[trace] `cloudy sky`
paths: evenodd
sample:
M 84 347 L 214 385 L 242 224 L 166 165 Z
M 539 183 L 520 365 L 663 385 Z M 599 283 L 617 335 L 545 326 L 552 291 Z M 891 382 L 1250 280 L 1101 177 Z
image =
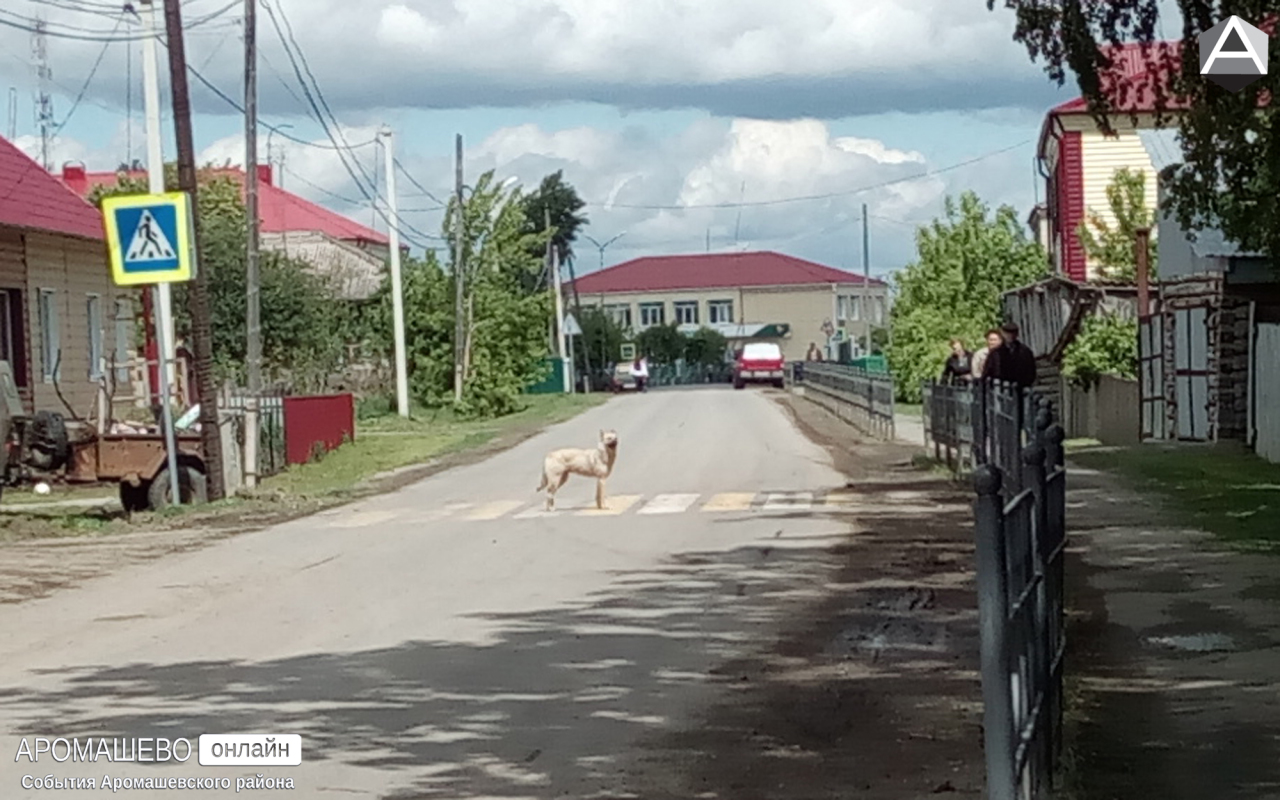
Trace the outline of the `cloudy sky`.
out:
M 489 168 L 530 185 L 559 168 L 588 203 L 588 235 L 603 245 L 605 265 L 645 254 L 767 248 L 861 271 L 860 205 L 868 204 L 872 271 L 883 275 L 912 259 L 914 226 L 939 214 L 944 196 L 972 188 L 993 203 L 1012 203 L 1024 216 L 1037 198 L 1033 145 L 1045 110 L 1075 93 L 1055 88 L 1011 38 L 1012 14 L 988 11 L 983 0 L 382 0 L 263 0 L 259 7 L 260 114 L 265 127 L 259 139 L 261 160 L 269 153 L 286 188 L 385 230 L 368 197 L 385 189 L 378 147 L 369 143 L 382 123 L 396 130 L 397 198 L 414 248 L 439 245 L 438 199 L 452 191 L 454 134 L 465 136 L 467 181 Z M 107 170 L 128 159 L 145 159 L 140 22 L 109 0 L 12 0 L 0 12 L 0 86 L 16 104 L 16 142 L 38 156 L 30 23 L 40 14 L 47 20 L 53 117 L 59 129 L 51 160 Z M 243 101 L 242 1 L 185 0 L 188 58 L 197 74 L 236 103 Z M 197 146 L 202 160 L 243 162 L 242 115 L 197 79 L 192 81 Z M 580 271 L 599 266 L 602 252 L 585 239 L 577 249 Z M 167 81 L 163 85 L 166 158 L 174 154 Z M 337 151 L 310 104 L 314 101 L 336 138 L 353 149 Z

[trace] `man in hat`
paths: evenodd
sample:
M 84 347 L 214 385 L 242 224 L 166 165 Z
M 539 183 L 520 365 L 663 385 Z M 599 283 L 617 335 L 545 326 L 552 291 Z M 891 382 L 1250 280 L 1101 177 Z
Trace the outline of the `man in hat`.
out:
M 1020 330 L 1016 323 L 1007 322 L 1000 329 L 1005 343 L 1000 347 L 991 351 L 985 362 L 982 377 L 1013 384 L 1024 389 L 1030 388 L 1036 383 L 1037 371 L 1036 359 L 1032 350 L 1019 340 Z

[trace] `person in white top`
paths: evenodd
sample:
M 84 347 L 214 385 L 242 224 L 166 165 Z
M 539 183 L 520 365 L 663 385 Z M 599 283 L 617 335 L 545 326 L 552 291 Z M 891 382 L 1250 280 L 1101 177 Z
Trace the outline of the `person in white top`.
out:
M 982 381 L 986 361 L 991 351 L 1002 346 L 1004 342 L 1001 332 L 997 329 L 991 329 L 985 333 L 986 346 L 973 355 L 970 380 L 977 381 Z
M 649 372 L 646 357 L 640 357 L 633 363 L 632 370 L 632 375 L 636 380 L 637 390 L 643 392 L 647 390 L 647 381 L 649 376 Z

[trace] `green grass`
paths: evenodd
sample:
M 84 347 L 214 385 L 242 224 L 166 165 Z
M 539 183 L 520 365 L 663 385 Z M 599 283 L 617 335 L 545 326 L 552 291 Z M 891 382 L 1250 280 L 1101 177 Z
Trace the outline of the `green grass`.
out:
M 923 418 L 923 408 L 922 404 L 916 404 L 894 403 L 894 409 L 895 415 L 899 415 L 908 416 L 916 418 Z
M 500 419 L 479 421 L 459 420 L 448 410 L 418 410 L 408 420 L 394 414 L 368 417 L 357 421 L 356 440 L 309 464 L 292 468 L 263 482 L 263 488 L 297 496 L 314 497 L 345 493 L 379 474 L 430 461 L 445 455 L 483 446 L 505 434 L 532 427 L 539 427 L 567 420 L 587 409 L 603 403 L 608 394 L 572 395 L 531 395 L 527 397 L 528 405 L 524 410 Z
M 1089 468 L 1113 472 L 1127 479 L 1139 490 L 1163 501 L 1166 508 L 1176 512 L 1179 523 L 1205 530 L 1238 545 L 1259 549 L 1269 549 L 1280 544 L 1280 527 L 1276 523 L 1280 502 L 1280 465 L 1267 462 L 1253 454 L 1228 445 L 1167 447 L 1148 445 L 1134 448 L 1082 448 L 1071 455 L 1073 461 Z

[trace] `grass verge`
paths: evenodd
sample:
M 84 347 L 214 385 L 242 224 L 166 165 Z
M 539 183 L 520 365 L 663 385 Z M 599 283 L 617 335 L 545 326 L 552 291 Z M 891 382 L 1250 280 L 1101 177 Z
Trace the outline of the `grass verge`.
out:
M 188 506 L 126 518 L 114 502 L 116 491 L 99 487 L 58 491 L 45 498 L 23 491 L 20 504 L 7 492 L 3 499 L 7 512 L 0 515 L 0 542 L 27 539 L 117 533 L 133 530 L 157 530 L 194 527 L 252 529 L 308 514 L 363 496 L 390 491 L 453 465 L 468 463 L 518 443 L 547 426 L 562 422 L 606 401 L 608 394 L 574 395 L 530 395 L 524 410 L 495 420 L 461 420 L 448 411 L 423 410 L 406 419 L 390 414 L 358 420 L 356 440 L 309 464 L 293 467 L 262 482 L 258 489 L 238 497 L 200 506 Z M 95 507 L 76 506 L 21 508 L 37 502 L 95 499 L 103 501 Z
M 1236 446 L 1167 446 L 1146 445 L 1129 448 L 1078 447 L 1071 454 L 1072 461 L 1085 467 L 1114 473 L 1129 481 L 1138 491 L 1159 498 L 1168 509 L 1176 513 L 1178 523 L 1210 532 L 1230 543 L 1243 548 L 1269 550 L 1280 546 L 1280 528 L 1275 525 L 1276 510 L 1280 508 L 1280 465 L 1270 463 Z

